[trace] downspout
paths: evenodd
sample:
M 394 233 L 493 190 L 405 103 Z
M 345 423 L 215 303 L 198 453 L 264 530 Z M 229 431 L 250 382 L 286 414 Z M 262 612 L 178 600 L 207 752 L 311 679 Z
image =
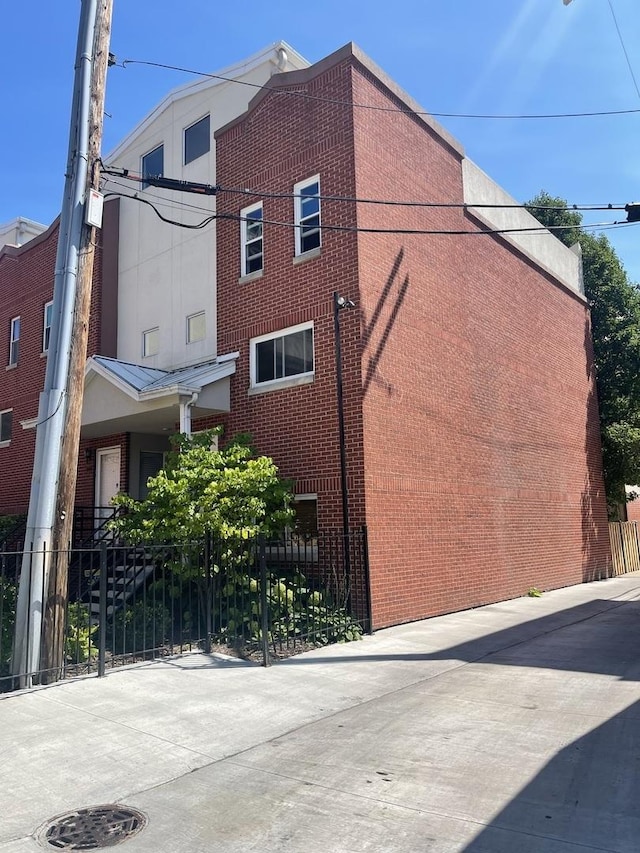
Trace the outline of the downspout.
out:
M 193 406 L 197 401 L 199 396 L 199 392 L 194 392 L 189 400 L 180 400 L 180 433 L 189 436 L 192 434 L 191 423 L 191 410 Z

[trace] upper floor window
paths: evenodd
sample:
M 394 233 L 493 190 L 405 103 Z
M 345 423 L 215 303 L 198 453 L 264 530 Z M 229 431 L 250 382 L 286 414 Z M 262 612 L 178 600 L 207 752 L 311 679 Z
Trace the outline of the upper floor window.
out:
M 250 343 L 250 357 L 251 385 L 254 387 L 292 377 L 313 376 L 314 367 L 313 323 L 304 324 L 252 339 Z
M 45 304 L 43 314 L 43 333 L 42 352 L 44 353 L 48 352 L 50 341 L 52 314 L 53 302 L 49 302 Z
M 210 116 L 207 115 L 184 130 L 184 163 L 185 165 L 205 154 L 210 151 Z
M 157 354 L 159 350 L 159 327 L 155 327 L 149 330 L 145 330 L 142 334 L 142 353 L 143 357 L 149 357 Z
M 161 144 L 141 158 L 141 172 L 143 178 L 150 177 L 162 177 L 164 173 L 164 146 Z M 143 181 L 141 189 L 145 189 L 149 184 Z
M 11 320 L 10 326 L 9 351 L 9 365 L 15 365 L 18 363 L 19 351 L 20 327 L 20 317 L 16 317 Z
M 295 252 L 296 256 L 320 247 L 321 243 L 320 218 L 320 185 L 319 176 L 317 175 L 312 178 L 298 183 L 294 185 L 294 214 L 295 234 Z
M 192 343 L 203 340 L 205 337 L 206 328 L 205 323 L 205 312 L 199 312 L 199 313 L 191 315 L 187 317 L 187 343 Z
M 245 276 L 263 270 L 263 207 L 261 202 L 241 210 L 241 275 Z
M 9 408 L 8 410 L 0 411 L 0 444 L 5 444 L 11 441 L 12 434 L 12 420 L 13 410 Z

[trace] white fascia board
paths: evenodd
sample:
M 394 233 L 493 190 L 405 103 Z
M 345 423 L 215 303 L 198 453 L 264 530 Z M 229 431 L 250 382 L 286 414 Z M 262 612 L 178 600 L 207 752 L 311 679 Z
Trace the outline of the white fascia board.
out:
M 278 41 L 239 62 L 215 72 L 215 77 L 200 77 L 194 81 L 171 90 L 165 97 L 116 147 L 103 158 L 107 162 L 118 158 L 146 129 L 153 122 L 169 107 L 177 101 L 206 89 L 218 87 L 230 84 L 237 78 L 247 74 L 270 58 L 276 56 L 279 49 L 283 49 L 292 65 L 301 68 L 309 67 L 310 63 L 284 41 Z M 230 79 L 215 79 L 222 77 Z
M 169 385 L 147 391 L 141 391 L 138 396 L 139 401 L 143 401 L 178 395 L 185 395 L 189 396 L 198 393 L 202 390 L 202 386 L 188 386 L 179 384 Z
M 134 388 L 107 369 L 90 357 L 85 368 L 85 384 L 90 383 L 95 375 L 101 377 L 136 401 L 140 400 L 139 394 Z

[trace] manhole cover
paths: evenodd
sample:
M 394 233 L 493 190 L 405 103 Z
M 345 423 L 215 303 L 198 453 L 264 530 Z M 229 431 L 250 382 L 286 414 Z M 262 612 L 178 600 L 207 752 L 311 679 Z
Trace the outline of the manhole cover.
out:
M 79 851 L 94 850 L 113 846 L 125 841 L 142 830 L 146 824 L 146 817 L 136 809 L 115 804 L 84 808 L 61 815 L 48 822 L 38 833 L 39 840 L 45 847 L 63 850 L 75 850 Z

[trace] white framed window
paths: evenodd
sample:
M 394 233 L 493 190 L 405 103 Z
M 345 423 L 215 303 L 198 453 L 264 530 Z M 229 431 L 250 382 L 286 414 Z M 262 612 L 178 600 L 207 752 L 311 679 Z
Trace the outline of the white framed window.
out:
M 314 360 L 313 323 L 309 322 L 255 338 L 250 340 L 250 370 L 252 387 L 264 387 L 288 378 L 314 376 Z
M 13 409 L 8 409 L 6 410 L 0 411 L 0 445 L 6 445 L 11 441 L 12 433 Z
M 155 327 L 142 332 L 142 353 L 143 357 L 149 357 L 157 354 L 159 350 L 159 327 Z
M 18 361 L 19 353 L 20 325 L 20 316 L 11 319 L 10 324 L 9 349 L 9 366 L 17 365 Z
M 240 210 L 241 223 L 241 277 L 261 271 L 263 267 L 263 206 L 260 202 Z
M 48 352 L 50 342 L 50 338 L 52 317 L 53 302 L 51 301 L 44 305 L 43 314 L 43 331 L 42 352 L 44 353 Z
M 141 157 L 141 173 L 143 178 L 148 177 L 162 177 L 164 173 L 164 146 L 161 144 Z M 141 186 L 143 190 L 150 185 L 143 181 Z
M 206 331 L 205 316 L 205 311 L 188 316 L 186 319 L 187 326 L 186 335 L 186 340 L 188 344 L 203 340 L 204 340 Z
M 211 136 L 210 129 L 210 116 L 207 115 L 184 129 L 184 166 L 209 152 Z
M 320 179 L 317 175 L 309 179 L 294 184 L 294 194 L 295 254 L 297 256 L 321 247 L 320 192 Z

